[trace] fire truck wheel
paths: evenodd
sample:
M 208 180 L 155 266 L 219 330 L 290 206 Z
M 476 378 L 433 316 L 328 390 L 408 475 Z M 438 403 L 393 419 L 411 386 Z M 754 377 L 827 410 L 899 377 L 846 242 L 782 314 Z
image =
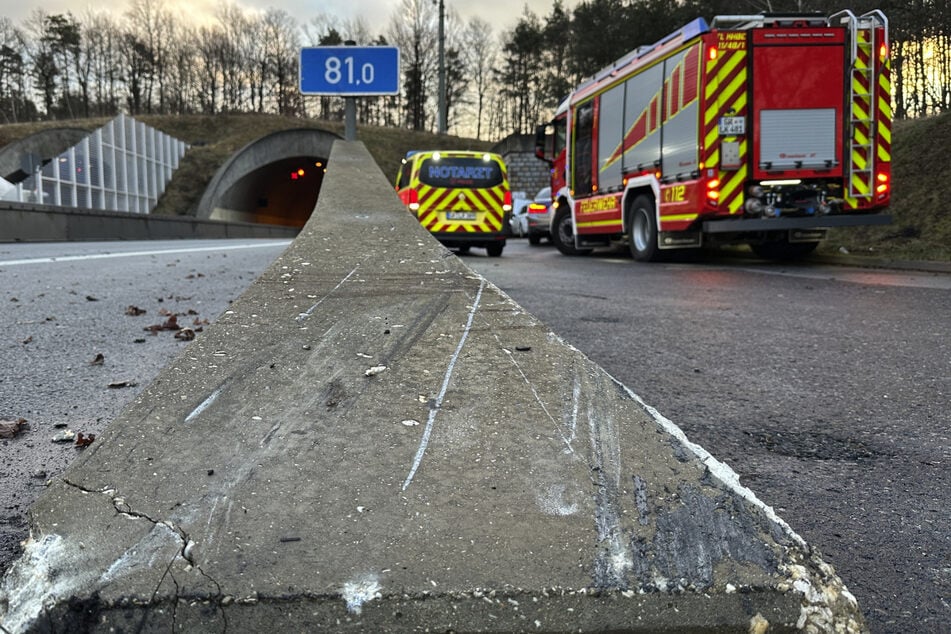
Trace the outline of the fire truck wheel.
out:
M 575 247 L 574 240 L 573 226 L 570 211 L 563 205 L 558 205 L 553 219 L 551 235 L 551 241 L 561 253 L 569 256 L 586 255 L 590 253 L 593 249 L 580 249 Z
M 750 246 L 753 252 L 761 258 L 772 260 L 794 260 L 803 258 L 814 251 L 818 247 L 818 242 L 791 243 L 784 239 L 774 241 L 752 244 Z
M 658 228 L 652 199 L 647 196 L 641 195 L 634 200 L 630 209 L 629 232 L 629 241 L 630 251 L 634 260 L 647 262 L 657 260 L 659 255 L 658 242 Z

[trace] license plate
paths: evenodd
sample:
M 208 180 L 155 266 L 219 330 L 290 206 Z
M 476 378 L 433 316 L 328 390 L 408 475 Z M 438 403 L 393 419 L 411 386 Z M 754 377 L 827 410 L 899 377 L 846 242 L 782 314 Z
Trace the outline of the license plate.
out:
M 728 136 L 745 135 L 745 117 L 737 117 L 721 117 L 719 121 L 719 134 L 722 136 Z
M 446 215 L 447 220 L 465 220 L 469 221 L 476 220 L 476 212 L 447 212 Z

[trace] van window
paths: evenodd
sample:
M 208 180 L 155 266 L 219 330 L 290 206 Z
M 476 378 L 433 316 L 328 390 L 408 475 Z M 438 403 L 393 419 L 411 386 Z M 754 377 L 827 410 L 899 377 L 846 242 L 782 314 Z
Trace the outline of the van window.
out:
M 422 162 L 419 173 L 419 180 L 424 184 L 435 187 L 454 188 L 486 188 L 498 186 L 504 181 L 501 166 L 494 160 L 486 161 L 476 157 L 444 157 L 437 161 L 429 157 Z

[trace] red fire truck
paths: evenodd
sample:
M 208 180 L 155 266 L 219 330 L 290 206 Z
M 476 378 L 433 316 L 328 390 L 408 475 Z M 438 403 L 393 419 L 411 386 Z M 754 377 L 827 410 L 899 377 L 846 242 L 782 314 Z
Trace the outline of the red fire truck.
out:
M 580 84 L 558 108 L 553 120 L 537 129 L 536 154 L 550 163 L 553 195 L 552 240 L 561 252 L 572 256 L 589 252 L 592 247 L 626 241 L 635 260 L 657 260 L 665 250 L 698 247 L 707 244 L 748 244 L 762 258 L 795 258 L 812 252 L 831 227 L 888 224 L 891 217 L 883 213 L 890 201 L 891 122 L 888 21 L 878 10 L 858 16 L 846 10 L 827 17 L 817 14 L 773 14 L 718 16 L 710 24 L 699 18 L 650 46 L 636 49 Z

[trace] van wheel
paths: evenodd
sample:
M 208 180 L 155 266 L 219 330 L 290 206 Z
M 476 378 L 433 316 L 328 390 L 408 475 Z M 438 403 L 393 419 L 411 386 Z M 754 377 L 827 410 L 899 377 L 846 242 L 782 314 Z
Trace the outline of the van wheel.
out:
M 592 249 L 580 249 L 575 247 L 574 240 L 573 226 L 570 211 L 563 205 L 559 204 L 555 212 L 551 234 L 551 241 L 561 253 L 569 256 L 586 255 L 591 253 Z
M 635 260 L 646 262 L 654 261 L 659 258 L 658 239 L 658 230 L 656 216 L 652 199 L 644 195 L 640 195 L 632 203 L 629 214 L 629 244 L 631 255 Z
M 499 257 L 502 255 L 504 244 L 493 244 L 486 247 L 486 250 L 489 257 Z

